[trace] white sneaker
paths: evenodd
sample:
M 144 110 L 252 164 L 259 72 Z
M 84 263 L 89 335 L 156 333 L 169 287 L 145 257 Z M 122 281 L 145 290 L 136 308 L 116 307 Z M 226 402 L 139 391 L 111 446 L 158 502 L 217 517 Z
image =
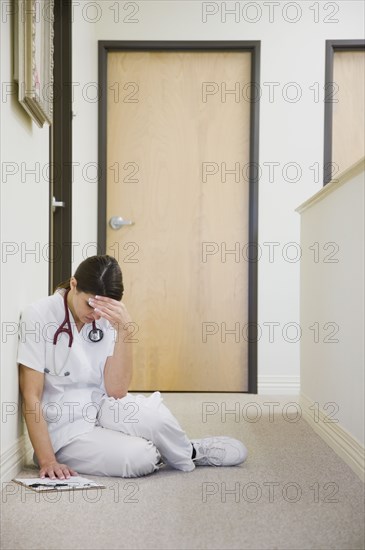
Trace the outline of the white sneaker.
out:
M 240 464 L 246 460 L 248 452 L 246 448 L 241 441 L 225 436 L 221 436 L 217 437 L 208 437 L 198 440 L 192 440 L 191 442 L 196 452 L 196 456 L 193 460 L 197 466 L 232 466 Z

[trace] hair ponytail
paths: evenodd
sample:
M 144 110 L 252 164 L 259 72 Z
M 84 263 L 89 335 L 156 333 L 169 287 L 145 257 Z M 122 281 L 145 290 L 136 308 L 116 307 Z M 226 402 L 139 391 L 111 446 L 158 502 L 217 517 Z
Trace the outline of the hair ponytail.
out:
M 58 289 L 63 289 L 70 290 L 70 279 L 68 279 L 58 284 L 54 290 L 55 292 Z

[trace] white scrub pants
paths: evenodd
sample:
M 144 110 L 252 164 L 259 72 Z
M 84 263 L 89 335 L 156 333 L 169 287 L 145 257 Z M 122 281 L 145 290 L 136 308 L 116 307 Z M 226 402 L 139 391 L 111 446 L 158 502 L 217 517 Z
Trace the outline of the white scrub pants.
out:
M 149 474 L 160 468 L 161 460 L 172 467 L 184 471 L 192 471 L 195 467 L 192 457 L 192 446 L 189 439 L 175 418 L 163 403 L 160 392 L 154 392 L 150 397 L 128 394 L 120 400 L 104 395 L 101 401 L 96 423 L 92 431 L 80 435 L 56 452 L 56 458 L 58 462 L 66 464 L 81 474 L 123 477 L 136 477 Z

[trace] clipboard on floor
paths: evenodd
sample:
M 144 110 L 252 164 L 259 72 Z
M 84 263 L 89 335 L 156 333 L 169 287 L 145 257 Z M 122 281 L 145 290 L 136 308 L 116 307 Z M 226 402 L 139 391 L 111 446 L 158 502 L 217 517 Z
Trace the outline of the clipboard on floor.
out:
M 57 492 L 81 490 L 98 489 L 106 489 L 105 485 L 99 483 L 84 477 L 78 476 L 71 476 L 67 479 L 55 479 L 53 480 L 49 478 L 14 478 L 12 481 L 32 490 L 36 492 Z

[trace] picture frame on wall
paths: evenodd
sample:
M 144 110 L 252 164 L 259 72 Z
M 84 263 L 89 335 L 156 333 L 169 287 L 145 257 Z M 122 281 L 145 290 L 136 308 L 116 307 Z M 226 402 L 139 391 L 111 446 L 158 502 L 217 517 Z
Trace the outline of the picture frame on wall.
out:
M 16 0 L 14 39 L 14 79 L 18 81 L 18 100 L 37 125 L 42 128 L 45 123 L 51 125 L 53 121 L 53 47 L 54 33 L 53 29 L 54 17 L 54 0 Z

